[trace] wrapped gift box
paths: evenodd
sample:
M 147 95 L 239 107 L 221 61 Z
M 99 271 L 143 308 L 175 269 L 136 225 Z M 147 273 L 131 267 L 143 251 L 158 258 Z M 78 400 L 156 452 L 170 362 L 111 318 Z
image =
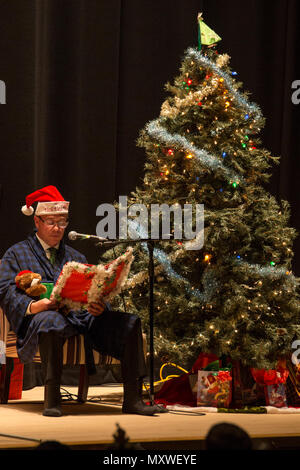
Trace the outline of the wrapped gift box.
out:
M 232 392 L 232 378 L 230 372 L 227 370 L 212 371 L 202 370 L 198 370 L 197 391 L 197 406 L 204 406 L 221 407 L 228 408 L 230 404 L 231 400 Z
M 268 385 L 265 388 L 266 405 L 273 406 L 279 408 L 283 407 L 287 407 L 287 402 L 286 395 L 285 384 L 281 383 L 278 384 Z
M 259 369 L 251 368 L 251 371 L 256 383 L 260 384 L 264 386 L 266 405 L 273 406 L 278 408 L 287 406 L 286 391 L 286 381 L 289 375 L 289 371 L 285 367 L 278 366 L 277 369 Z

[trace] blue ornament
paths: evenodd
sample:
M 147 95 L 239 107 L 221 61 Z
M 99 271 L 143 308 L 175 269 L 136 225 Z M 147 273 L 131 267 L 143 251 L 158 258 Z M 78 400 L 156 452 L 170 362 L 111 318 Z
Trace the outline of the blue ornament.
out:
M 232 76 L 237 76 L 238 75 L 236 71 L 233 71 L 232 74 Z
M 248 120 L 249 118 L 249 114 L 246 114 L 245 116 L 245 120 Z
M 223 151 L 222 156 L 224 159 L 227 155 L 227 153 L 225 152 L 224 153 Z
M 220 188 L 220 192 L 223 192 L 223 188 Z
M 241 256 L 239 255 L 237 255 L 237 259 L 241 259 Z

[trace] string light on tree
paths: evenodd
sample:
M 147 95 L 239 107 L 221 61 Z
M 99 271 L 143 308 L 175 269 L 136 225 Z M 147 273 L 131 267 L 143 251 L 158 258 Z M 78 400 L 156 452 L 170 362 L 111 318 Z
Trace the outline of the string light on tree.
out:
M 280 353 L 289 353 L 292 335 L 297 335 L 293 325 L 300 322 L 295 278 L 290 270 L 292 241 L 295 237 L 293 230 L 287 226 L 287 209 L 270 196 L 262 183 L 267 180 L 268 168 L 276 159 L 265 150 L 256 148 L 256 141 L 252 136 L 257 135 L 264 122 L 260 107 L 249 101 L 247 93 L 243 93 L 241 84 L 236 81 L 237 73 L 231 71 L 228 57 L 216 53 L 215 46 L 201 43 L 201 48 L 189 48 L 185 53 L 179 73 L 173 84 L 168 83 L 166 89 L 169 94 L 162 105 L 160 116 L 146 125 L 138 142 L 147 152 L 147 185 L 137 189 L 130 202 L 165 203 L 171 205 L 178 201 L 180 205 L 199 203 L 205 206 L 204 246 L 194 253 L 186 248 L 187 242 L 166 243 L 154 252 L 155 268 L 159 267 L 164 274 L 161 282 L 156 277 L 159 291 L 155 335 L 156 350 L 183 360 L 195 360 L 200 350 L 214 350 L 218 355 L 226 353 L 252 367 L 272 367 L 277 359 L 276 343 L 273 332 L 289 323 L 289 333 L 280 348 Z M 145 272 L 143 281 L 139 280 L 131 295 L 132 304 L 136 303 L 146 329 L 148 324 L 147 275 L 148 252 L 145 246 L 138 254 L 135 269 Z M 257 345 L 264 342 L 264 347 L 258 352 Z M 240 334 L 244 341 L 237 341 Z

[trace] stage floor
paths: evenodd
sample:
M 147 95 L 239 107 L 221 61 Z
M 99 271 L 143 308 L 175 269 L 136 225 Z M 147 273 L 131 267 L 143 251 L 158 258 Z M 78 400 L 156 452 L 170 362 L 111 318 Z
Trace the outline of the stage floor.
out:
M 142 447 L 147 450 L 172 450 L 176 449 L 195 450 L 204 448 L 204 439 L 211 426 L 217 423 L 226 422 L 237 424 L 247 431 L 256 443 L 267 442 L 277 449 L 290 448 L 300 448 L 300 414 L 252 414 L 202 413 L 171 412 L 150 417 L 134 415 L 126 415 L 121 413 L 121 404 L 123 387 L 115 384 L 89 387 L 89 398 L 101 396 L 102 402 L 79 404 L 73 401 L 63 401 L 62 407 L 64 414 L 61 418 L 42 417 L 43 401 L 43 387 L 39 387 L 23 392 L 21 400 L 11 401 L 6 405 L 0 405 L 0 413 L 1 433 L 12 436 L 8 437 L 0 436 L 0 449 L 23 449 L 34 448 L 38 442 L 17 439 L 16 436 L 39 440 L 56 440 L 68 445 L 73 449 L 105 449 L 114 442 L 113 435 L 117 429 L 117 423 L 125 430 L 131 442 L 141 443 Z M 77 394 L 77 387 L 63 387 L 71 393 Z

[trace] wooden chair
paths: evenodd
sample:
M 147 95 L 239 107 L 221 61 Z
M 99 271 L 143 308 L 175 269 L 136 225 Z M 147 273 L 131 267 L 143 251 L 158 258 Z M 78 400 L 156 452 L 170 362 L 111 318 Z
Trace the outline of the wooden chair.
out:
M 0 362 L 2 357 L 3 364 L 0 363 L 1 370 L 0 381 L 0 403 L 4 404 L 8 402 L 10 382 L 11 375 L 14 365 L 14 358 L 18 358 L 16 343 L 17 338 L 15 334 L 11 329 L 8 320 L 0 307 Z M 85 363 L 84 335 L 78 335 L 69 338 L 65 341 L 63 349 L 63 365 L 80 365 L 79 372 L 78 399 L 79 403 L 84 403 L 87 398 L 89 383 L 89 377 L 87 373 L 87 369 Z M 97 351 L 93 350 L 95 365 L 119 364 L 119 361 L 111 357 L 101 355 Z M 33 362 L 40 363 L 41 361 L 39 351 L 35 357 Z

